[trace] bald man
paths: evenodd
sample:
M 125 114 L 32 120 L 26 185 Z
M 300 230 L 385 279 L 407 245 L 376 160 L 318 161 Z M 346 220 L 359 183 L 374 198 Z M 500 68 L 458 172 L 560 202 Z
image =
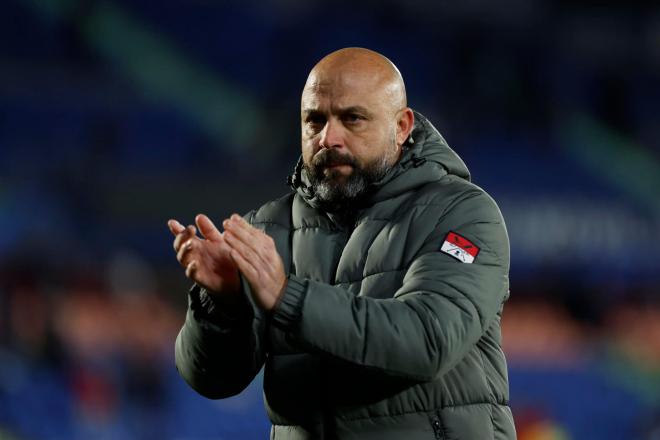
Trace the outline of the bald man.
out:
M 289 181 L 292 192 L 242 217 L 235 214 L 222 222 L 222 232 L 206 215 L 197 215 L 195 224 L 185 227 L 174 219 L 168 222 L 178 260 L 194 284 L 190 292 L 188 313 L 175 345 L 177 369 L 190 386 L 206 397 L 218 399 L 240 394 L 264 365 L 264 399 L 272 426 L 270 439 L 466 439 L 514 439 L 516 435 L 508 400 L 507 368 L 500 341 L 500 322 L 503 305 L 508 296 L 509 244 L 504 222 L 495 202 L 480 188 L 470 182 L 468 169 L 428 120 L 408 107 L 402 74 L 386 57 L 367 49 L 346 48 L 327 55 L 309 73 L 301 98 L 302 154 Z

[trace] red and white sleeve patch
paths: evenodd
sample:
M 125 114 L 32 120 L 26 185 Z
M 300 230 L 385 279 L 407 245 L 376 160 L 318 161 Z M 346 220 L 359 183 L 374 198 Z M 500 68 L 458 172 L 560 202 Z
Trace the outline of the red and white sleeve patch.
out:
M 470 241 L 454 232 L 449 231 L 442 245 L 441 250 L 442 251 L 464 263 L 473 263 L 480 249 Z

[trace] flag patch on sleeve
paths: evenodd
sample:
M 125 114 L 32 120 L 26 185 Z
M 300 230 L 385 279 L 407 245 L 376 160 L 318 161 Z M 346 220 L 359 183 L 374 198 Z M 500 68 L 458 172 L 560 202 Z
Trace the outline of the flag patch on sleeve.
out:
M 441 250 L 442 251 L 464 263 L 473 263 L 473 262 L 480 250 L 481 249 L 465 238 L 455 233 L 450 231 L 447 235 L 442 245 Z

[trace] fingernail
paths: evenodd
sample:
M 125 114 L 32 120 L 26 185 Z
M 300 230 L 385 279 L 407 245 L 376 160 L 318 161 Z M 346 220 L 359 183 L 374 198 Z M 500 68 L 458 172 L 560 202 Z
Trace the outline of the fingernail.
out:
M 232 214 L 231 219 L 236 221 L 240 221 L 241 219 L 241 217 L 237 214 Z

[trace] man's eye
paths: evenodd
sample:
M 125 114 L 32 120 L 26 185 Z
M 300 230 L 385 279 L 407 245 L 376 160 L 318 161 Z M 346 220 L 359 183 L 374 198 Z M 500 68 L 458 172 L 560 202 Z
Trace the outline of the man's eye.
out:
M 360 121 L 364 119 L 361 115 L 351 113 L 344 116 L 344 120 L 351 123 L 355 123 Z
M 311 116 L 306 119 L 307 124 L 316 126 L 323 125 L 325 122 L 324 118 L 320 117 L 317 117 Z

